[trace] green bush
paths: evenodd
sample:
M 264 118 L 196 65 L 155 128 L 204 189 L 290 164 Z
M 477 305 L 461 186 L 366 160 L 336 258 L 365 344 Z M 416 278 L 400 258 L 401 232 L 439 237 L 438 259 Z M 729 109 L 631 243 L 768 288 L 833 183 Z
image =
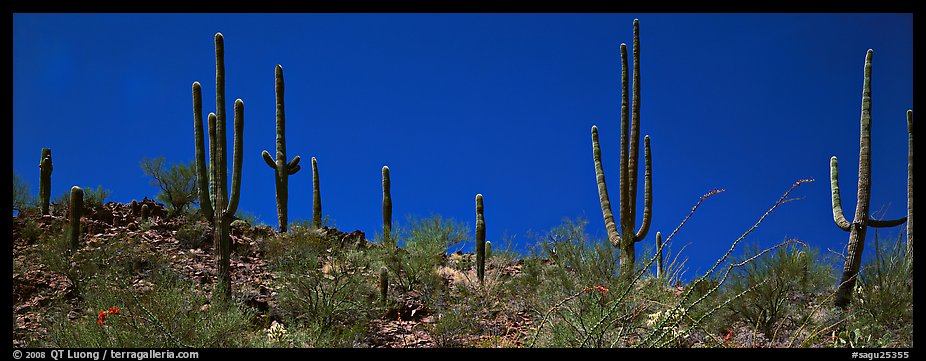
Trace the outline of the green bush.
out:
M 160 192 L 155 198 L 168 206 L 168 211 L 170 215 L 175 215 L 184 213 L 188 206 L 198 203 L 198 192 L 197 177 L 195 169 L 195 161 L 191 161 L 188 165 L 181 164 L 175 164 L 168 167 L 165 163 L 164 156 L 152 159 L 145 158 L 140 162 L 140 166 L 145 174 L 153 178 L 151 183 L 159 187 Z
M 19 175 L 14 172 L 13 177 L 13 211 L 20 212 L 34 204 L 30 193 L 29 186 Z
M 740 267 L 733 268 L 724 285 L 724 297 L 731 297 L 746 292 L 728 304 L 728 310 L 731 323 L 738 321 L 747 326 L 758 329 L 769 341 L 783 341 L 792 336 L 792 332 L 799 327 L 807 314 L 809 302 L 821 292 L 829 289 L 832 285 L 834 276 L 831 268 L 817 261 L 820 252 L 793 244 L 780 247 L 751 261 Z M 756 247 L 746 248 L 743 255 L 731 262 L 737 263 L 753 257 L 761 251 Z
M 165 269 L 160 269 L 153 274 L 150 291 L 139 291 L 129 284 L 131 280 L 114 272 L 109 272 L 98 277 L 81 292 L 83 308 L 78 319 L 71 321 L 64 315 L 58 315 L 49 327 L 47 347 L 147 348 L 152 347 L 247 347 L 247 335 L 253 330 L 250 321 L 253 311 L 240 304 L 214 305 L 206 306 L 206 297 L 198 287 Z M 100 313 L 118 306 L 118 313 L 105 315 L 101 320 Z
M 426 296 L 440 286 L 443 282 L 436 272 L 449 248 L 469 240 L 470 231 L 467 226 L 452 219 L 442 219 L 439 215 L 421 219 L 409 218 L 407 228 L 399 226 L 393 229 L 393 237 L 400 240 L 405 249 L 400 249 L 394 252 L 388 247 L 383 247 L 384 259 L 390 275 L 396 275 L 394 283 L 406 291 L 417 289 L 425 292 Z
M 877 347 L 905 347 L 913 344 L 913 301 L 912 280 L 908 268 L 910 260 L 906 255 L 906 245 L 902 233 L 894 240 L 881 244 L 881 238 L 876 231 L 873 238 L 874 257 L 866 261 L 861 269 L 853 300 L 848 309 L 850 316 L 846 329 L 859 334 L 859 340 L 875 340 L 860 346 Z M 873 341 L 883 340 L 877 343 Z

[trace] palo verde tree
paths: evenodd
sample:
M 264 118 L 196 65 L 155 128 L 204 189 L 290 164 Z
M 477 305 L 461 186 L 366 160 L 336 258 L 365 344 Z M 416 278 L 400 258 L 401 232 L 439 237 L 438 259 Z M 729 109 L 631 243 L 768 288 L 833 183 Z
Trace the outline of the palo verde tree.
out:
M 229 197 L 227 186 L 226 118 L 225 105 L 224 38 L 220 32 L 215 34 L 216 72 L 216 112 L 208 115 L 211 151 L 209 155 L 210 163 L 208 178 L 205 158 L 203 134 L 201 85 L 197 82 L 193 82 L 193 99 L 196 164 L 199 177 L 199 186 L 201 209 L 205 217 L 213 222 L 214 230 L 214 246 L 216 254 L 217 286 L 218 294 L 230 300 L 231 288 L 229 268 L 231 246 L 230 231 L 230 223 L 237 210 L 240 196 L 243 138 L 243 121 L 244 104 L 240 98 L 235 101 L 234 110 L 234 141 L 231 192 Z M 208 187 L 205 179 L 210 179 Z
M 860 127 L 860 154 L 859 159 L 857 203 L 854 218 L 851 223 L 845 218 L 842 207 L 838 182 L 838 166 L 837 157 L 833 156 L 830 161 L 831 196 L 833 217 L 837 226 L 841 229 L 850 233 L 846 258 L 842 277 L 836 294 L 835 305 L 841 308 L 845 308 L 849 305 L 859 271 L 867 227 L 891 227 L 905 223 L 906 218 L 885 221 L 869 219 L 871 180 L 871 76 L 873 51 L 869 49 L 865 58 Z
M 620 233 L 618 231 L 611 208 L 601 157 L 597 126 L 592 126 L 593 155 L 601 207 L 610 243 L 615 247 L 620 247 L 620 274 L 623 279 L 628 279 L 634 273 L 635 251 L 635 243 L 644 239 L 649 229 L 652 214 L 651 181 L 651 157 L 649 136 L 644 137 L 645 174 L 644 179 L 644 206 L 642 222 L 639 229 L 635 230 L 635 218 L 637 214 L 636 198 L 638 174 L 637 169 L 640 120 L 640 75 L 639 44 L 639 21 L 634 19 L 634 48 L 632 118 L 628 98 L 627 50 L 624 42 L 620 46 L 622 65 L 622 85 L 620 170 L 619 199 Z

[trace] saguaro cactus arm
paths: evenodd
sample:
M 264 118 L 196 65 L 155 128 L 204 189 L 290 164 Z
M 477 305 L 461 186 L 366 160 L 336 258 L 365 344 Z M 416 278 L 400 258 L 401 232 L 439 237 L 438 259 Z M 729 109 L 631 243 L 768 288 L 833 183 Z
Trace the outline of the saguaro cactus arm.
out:
M 638 176 L 638 149 L 640 129 L 640 61 L 639 19 L 634 19 L 633 42 L 633 48 L 632 50 L 633 60 L 631 114 L 631 118 L 628 171 L 630 180 L 628 194 L 632 214 L 636 214 L 636 207 Z
M 845 218 L 841 203 L 840 191 L 838 183 L 838 164 L 837 157 L 833 156 L 830 162 L 830 171 L 832 207 L 834 220 L 838 227 L 845 231 L 850 231 L 851 227 L 851 223 Z M 866 219 L 866 225 L 877 228 L 884 228 L 897 226 L 907 222 L 908 217 L 892 220 L 882 220 Z
M 599 198 L 603 216 L 610 243 L 616 247 L 620 244 L 621 239 L 614 218 L 609 198 L 601 157 L 601 153 L 599 141 L 598 130 L 596 126 L 592 126 L 592 130 L 593 156 L 594 160 Z
M 645 135 L 644 140 L 645 174 L 644 177 L 644 211 L 641 225 L 634 237 L 634 241 L 638 242 L 645 238 L 648 232 L 651 223 L 652 211 L 652 188 L 651 190 L 652 162 L 650 148 L 650 137 Z
M 629 99 L 627 65 L 628 62 L 626 44 L 622 43 L 620 46 L 622 69 L 622 78 L 621 82 L 622 86 L 621 115 L 620 158 L 620 172 L 619 187 L 620 191 L 619 206 L 620 221 L 622 230 L 629 228 L 629 222 L 632 222 L 628 216 L 631 210 L 630 199 L 629 145 L 628 133 L 629 123 Z
M 269 153 L 269 152 L 265 150 L 263 151 L 262 152 L 262 157 L 263 159 L 269 167 L 275 170 L 277 167 L 276 168 L 276 163 L 275 161 Z
M 243 141 L 244 109 L 243 100 L 237 99 L 235 103 L 234 114 L 234 146 L 231 194 L 228 206 L 226 210 L 226 215 L 233 216 L 236 212 L 238 207 L 240 196 L 241 174 L 243 151 Z
M 830 162 L 830 184 L 831 188 L 832 210 L 835 223 L 841 229 L 849 232 L 851 224 L 845 217 L 841 203 L 840 191 L 838 183 L 838 161 L 836 156 L 832 156 Z
M 192 86 L 194 123 L 195 150 L 197 179 L 200 202 L 200 208 L 203 214 L 206 219 L 213 219 L 213 214 L 212 202 L 210 195 L 209 181 L 211 177 L 207 172 L 203 124 L 202 111 L 202 103 L 201 86 L 199 82 L 194 82 Z M 210 133 L 214 128 L 214 124 L 210 124 Z M 211 169 L 211 166 L 207 168 Z

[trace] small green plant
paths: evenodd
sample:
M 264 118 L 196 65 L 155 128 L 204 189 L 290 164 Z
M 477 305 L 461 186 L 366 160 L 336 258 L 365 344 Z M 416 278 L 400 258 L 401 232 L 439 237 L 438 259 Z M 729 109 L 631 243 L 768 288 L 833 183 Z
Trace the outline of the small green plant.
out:
M 32 205 L 33 201 L 30 193 L 29 186 L 19 175 L 14 172 L 13 177 L 13 210 L 17 212 L 21 212 Z
M 104 203 L 106 199 L 111 193 L 109 190 L 105 189 L 100 185 L 95 189 L 89 187 L 83 188 L 85 206 L 88 208 L 100 208 Z
M 168 206 L 168 215 L 184 214 L 188 207 L 198 202 L 197 178 L 195 167 L 195 161 L 185 164 L 180 163 L 166 166 L 164 156 L 152 159 L 145 158 L 140 162 L 140 166 L 145 174 L 152 178 L 151 185 L 159 186 L 160 192 L 155 198 Z

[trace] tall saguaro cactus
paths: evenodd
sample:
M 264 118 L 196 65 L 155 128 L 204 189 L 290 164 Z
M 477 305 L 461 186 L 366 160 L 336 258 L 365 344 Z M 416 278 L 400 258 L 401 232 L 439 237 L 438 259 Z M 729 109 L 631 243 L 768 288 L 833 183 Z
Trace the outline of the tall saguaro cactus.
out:
M 392 244 L 394 245 L 391 234 L 392 226 L 392 210 L 391 187 L 389 167 L 385 165 L 382 169 L 383 205 L 382 203 L 383 223 L 383 238 L 384 244 Z
M 620 172 L 619 203 L 620 233 L 617 228 L 612 211 L 602 164 L 597 125 L 592 127 L 593 155 L 601 207 L 610 243 L 614 246 L 620 248 L 620 275 L 626 279 L 634 273 L 635 251 L 635 243 L 644 239 L 648 232 L 652 215 L 651 180 L 651 157 L 649 136 L 644 137 L 645 174 L 644 179 L 644 206 L 642 224 L 635 232 L 635 218 L 637 214 L 636 196 L 638 175 L 637 170 L 640 118 L 639 21 L 634 19 L 634 56 L 632 115 L 629 105 L 628 93 L 627 55 L 626 44 L 620 44 L 622 67 L 622 84 Z
M 231 294 L 231 286 L 229 269 L 231 242 L 229 233 L 231 219 L 237 211 L 240 193 L 243 141 L 244 105 L 242 99 L 236 99 L 234 107 L 234 140 L 231 191 L 229 196 L 227 180 L 228 173 L 227 164 L 225 94 L 224 38 L 220 32 L 215 34 L 216 70 L 216 112 L 209 114 L 210 151 L 209 158 L 210 164 L 208 189 L 205 175 L 207 171 L 205 158 L 202 123 L 202 110 L 201 87 L 198 82 L 193 82 L 193 101 L 196 156 L 196 163 L 199 180 L 201 207 L 204 215 L 212 220 L 214 228 L 214 246 L 216 254 L 217 291 L 228 300 Z
M 663 242 L 662 237 L 660 232 L 657 232 L 655 237 L 656 245 L 657 258 L 656 259 L 656 278 L 664 278 L 664 263 Z
M 910 260 L 908 264 L 911 277 L 913 277 L 913 111 L 908 109 L 907 114 L 908 138 L 908 198 L 907 207 L 908 211 L 907 218 L 907 241 L 906 245 L 907 249 L 907 256 Z
M 69 226 L 68 235 L 70 243 L 70 247 L 71 251 L 75 251 L 79 248 L 80 228 L 80 221 L 83 211 L 83 190 L 78 186 L 73 186 L 70 191 L 69 218 Z
M 867 227 L 888 227 L 901 225 L 907 218 L 889 221 L 882 221 L 869 219 L 871 180 L 870 136 L 871 132 L 871 76 L 873 51 L 869 48 L 865 61 L 860 126 L 860 146 L 857 205 L 854 220 L 850 223 L 845 217 L 842 208 L 838 183 L 838 162 L 835 156 L 831 157 L 830 168 L 832 209 L 835 222 L 840 229 L 850 232 L 847 254 L 842 277 L 835 299 L 835 305 L 844 309 L 850 303 L 861 261 Z
M 288 164 L 286 160 L 286 144 L 285 131 L 284 82 L 282 66 L 278 64 L 275 69 L 276 122 L 276 157 L 275 161 L 265 149 L 262 153 L 262 157 L 269 167 L 275 171 L 276 194 L 278 217 L 280 232 L 286 232 L 288 220 L 288 177 L 298 172 L 301 168 L 298 164 L 300 160 L 300 156 L 296 156 Z
M 482 284 L 484 280 L 484 275 L 486 255 L 485 225 L 484 216 L 484 208 L 483 197 L 481 194 L 477 194 L 475 199 L 476 201 L 476 228 L 475 232 L 476 244 L 476 252 L 477 274 L 480 284 Z
M 40 194 L 42 215 L 47 215 L 49 211 L 50 191 L 51 185 L 52 163 L 51 148 L 43 148 L 42 150 L 39 168 L 40 168 Z
M 313 222 L 316 229 L 320 229 L 322 226 L 322 209 L 320 189 L 320 181 L 318 172 L 317 161 L 315 157 L 310 158 L 312 162 L 313 180 Z

